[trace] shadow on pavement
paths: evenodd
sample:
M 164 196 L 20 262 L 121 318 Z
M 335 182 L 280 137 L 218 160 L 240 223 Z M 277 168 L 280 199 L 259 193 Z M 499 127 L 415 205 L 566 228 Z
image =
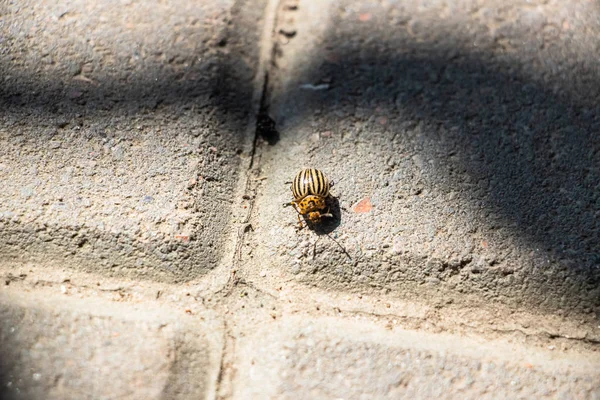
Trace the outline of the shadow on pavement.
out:
M 226 57 L 215 57 L 215 62 L 209 66 L 210 71 L 203 71 L 205 66 L 197 65 L 190 68 L 186 76 L 173 72 L 167 67 L 162 70 L 143 70 L 133 74 L 118 73 L 113 77 L 100 79 L 91 83 L 83 81 L 72 80 L 65 83 L 65 76 L 47 75 L 32 76 L 17 70 L 9 65 L 0 66 L 4 70 L 10 70 L 11 80 L 0 85 L 0 99 L 1 115 L 25 118 L 29 115 L 46 117 L 50 125 L 55 119 L 59 129 L 69 124 L 69 120 L 77 118 L 84 121 L 94 121 L 122 115 L 130 117 L 140 114 L 152 114 L 163 108 L 169 108 L 174 111 L 172 116 L 175 121 L 180 113 L 192 111 L 197 113 L 198 117 L 217 118 L 223 124 L 231 125 L 231 121 L 238 123 L 246 118 L 251 107 L 253 90 L 252 85 L 253 73 L 242 68 Z M 242 135 L 243 130 L 235 129 Z
M 334 231 L 341 223 L 341 211 L 339 201 L 336 197 L 330 196 L 327 200 L 327 204 L 329 211 L 332 215 L 332 217 L 324 217 L 319 224 L 311 224 L 305 217 L 305 220 L 309 228 L 319 235 L 326 235 Z

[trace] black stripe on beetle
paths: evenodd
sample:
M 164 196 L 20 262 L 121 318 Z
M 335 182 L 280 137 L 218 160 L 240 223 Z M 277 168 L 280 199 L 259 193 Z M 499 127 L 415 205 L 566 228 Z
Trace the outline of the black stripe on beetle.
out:
M 309 195 L 314 195 L 322 197 L 329 197 L 330 182 L 320 170 L 314 169 L 304 169 L 298 173 L 294 179 L 291 189 L 295 200 L 298 201 Z
M 311 172 L 312 194 L 318 195 L 326 197 L 328 190 L 326 186 L 326 179 L 321 171 L 315 169 L 311 169 L 310 172 Z

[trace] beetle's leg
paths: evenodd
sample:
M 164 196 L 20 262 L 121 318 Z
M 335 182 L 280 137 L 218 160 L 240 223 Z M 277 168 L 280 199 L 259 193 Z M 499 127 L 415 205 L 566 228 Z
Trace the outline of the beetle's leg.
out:
M 299 211 L 295 202 L 292 202 L 288 204 L 291 205 L 292 205 L 297 213 L 297 216 L 299 224 L 299 229 L 302 229 L 303 227 L 302 221 L 301 218 L 301 214 Z
M 304 228 L 304 224 L 302 222 L 301 215 L 299 212 L 297 215 L 299 227 L 299 231 L 300 230 Z M 309 225 L 306 222 L 307 226 Z
M 336 184 L 335 183 L 332 179 L 330 182 L 330 187 L 332 187 Z

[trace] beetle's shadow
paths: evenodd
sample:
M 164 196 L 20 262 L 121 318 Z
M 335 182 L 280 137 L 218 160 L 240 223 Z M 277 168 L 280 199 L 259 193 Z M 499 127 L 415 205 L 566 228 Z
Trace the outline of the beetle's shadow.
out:
M 319 223 L 311 223 L 305 216 L 305 221 L 308 227 L 318 235 L 328 234 L 335 230 L 339 226 L 341 222 L 341 211 L 339 201 L 338 199 L 332 196 L 329 196 L 326 201 L 327 206 L 332 217 L 323 217 Z

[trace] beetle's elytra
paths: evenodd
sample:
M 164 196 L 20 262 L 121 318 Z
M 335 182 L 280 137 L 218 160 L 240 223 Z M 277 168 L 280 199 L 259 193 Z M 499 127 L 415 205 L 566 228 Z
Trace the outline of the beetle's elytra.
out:
M 319 223 L 323 217 L 332 217 L 332 214 L 327 210 L 327 199 L 330 195 L 330 189 L 333 184 L 320 170 L 311 168 L 309 169 L 304 169 L 297 174 L 292 183 L 291 188 L 294 198 L 290 204 L 294 206 L 299 215 L 298 217 L 300 222 L 300 215 L 306 217 L 311 223 Z
M 314 169 L 304 169 L 297 174 L 293 182 L 291 187 L 294 198 L 297 202 L 308 195 L 316 195 L 325 198 L 329 196 L 329 191 L 331 186 L 328 179 L 320 170 Z

